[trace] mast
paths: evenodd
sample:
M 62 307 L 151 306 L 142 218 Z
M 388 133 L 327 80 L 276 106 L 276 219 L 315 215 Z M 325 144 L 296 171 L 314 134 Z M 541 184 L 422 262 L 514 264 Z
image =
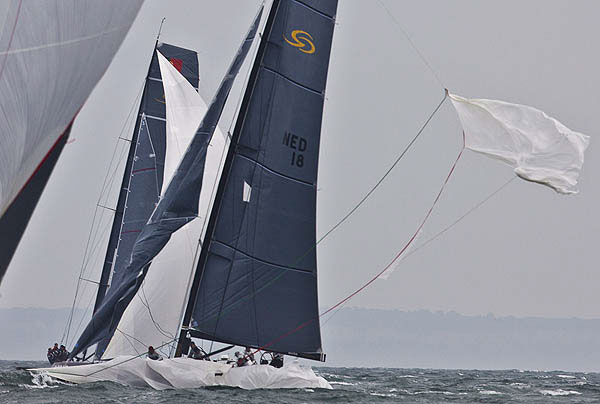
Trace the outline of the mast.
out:
M 198 294 L 198 290 L 208 255 L 208 248 L 210 245 L 210 240 L 214 232 L 221 200 L 222 201 L 228 177 L 230 173 L 236 145 L 239 139 L 244 120 L 248 111 L 250 101 L 256 82 L 261 62 L 266 50 L 267 41 L 265 36 L 271 31 L 279 5 L 280 0 L 273 0 L 269 15 L 264 29 L 245 92 L 241 104 L 233 134 L 229 146 L 221 177 L 218 186 L 217 191 L 210 216 L 201 251 L 191 287 L 188 301 L 182 323 L 182 328 L 178 340 L 175 357 L 179 357 L 189 349 L 188 342 L 186 335 L 188 331 Z
M 93 313 L 97 311 L 101 304 L 109 285 L 108 282 L 113 266 L 115 256 L 120 236 L 125 207 L 129 190 L 129 186 L 138 139 L 147 88 L 148 78 L 149 78 L 152 65 L 152 61 L 158 45 L 158 36 L 157 36 L 148 67 L 144 82 L 144 86 L 137 114 L 136 121 L 132 137 L 122 181 L 110 235 L 101 275 L 97 294 L 94 306 Z M 164 17 L 161 23 L 161 28 L 164 21 Z

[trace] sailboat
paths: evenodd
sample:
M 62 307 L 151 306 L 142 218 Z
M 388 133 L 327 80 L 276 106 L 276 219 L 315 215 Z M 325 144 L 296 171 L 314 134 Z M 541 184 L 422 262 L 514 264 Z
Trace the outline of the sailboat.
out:
M 45 186 L 68 139 L 75 117 L 110 63 L 141 7 L 142 0 L 124 2 L 117 0 L 98 2 L 92 0 L 31 2 L 19 0 L 5 0 L 0 5 L 0 22 L 2 26 L 0 37 L 0 109 L 4 112 L 0 121 L 0 241 L 0 282 L 4 275 Z
M 337 0 L 317 1 L 275 0 L 270 8 L 238 112 L 234 132 L 224 137 L 217 125 L 235 78 L 256 36 L 262 16 L 262 6 L 209 107 L 204 104 L 194 88 L 198 86 L 197 55 L 192 51 L 157 42 L 149 70 L 126 165 L 92 318 L 71 352 L 72 359 L 94 345 L 96 363 L 34 370 L 71 382 L 112 380 L 132 385 L 147 385 L 157 388 L 197 387 L 207 385 L 229 385 L 247 388 L 268 387 L 331 387 L 309 368 L 292 363 L 280 369 L 266 365 L 232 368 L 230 364 L 181 358 L 188 353 L 191 337 L 324 362 L 318 319 L 316 244 L 316 182 L 321 122 Z M 167 358 L 157 363 L 144 358 L 149 344 L 161 349 Z M 292 336 L 285 333 L 303 323 L 308 323 Z M 196 254 L 197 239 L 201 246 Z
M 324 96 L 337 4 L 336 0 L 273 0 L 242 98 L 233 132 L 223 136 L 216 129 L 234 80 L 257 33 L 262 10 L 258 14 L 199 125 L 187 128 L 172 117 L 190 110 L 192 103 L 201 110 L 191 82 L 180 73 L 184 63 L 175 56 L 162 54 L 160 43 L 154 49 L 161 76 L 149 74 L 147 81 L 163 85 L 165 112 L 165 148 L 161 181 L 156 180 L 161 167 L 149 122 L 150 112 L 141 107 L 122 189 L 126 199 L 122 202 L 119 222 L 113 224 L 114 240 L 107 253 L 100 287 L 104 288 L 93 316 L 70 353 L 73 359 L 96 344 L 95 362 L 32 370 L 69 382 L 82 383 L 104 380 L 163 389 L 220 385 L 247 388 L 332 387 L 309 368 L 292 362 L 279 369 L 268 365 L 233 367 L 227 363 L 184 358 L 193 338 L 325 362 L 321 342 L 316 279 L 316 180 Z M 377 279 L 405 252 L 427 221 L 465 148 L 493 157 L 513 167 L 516 175 L 528 181 L 543 184 L 560 193 L 574 193 L 589 139 L 534 108 L 492 100 L 464 98 L 447 92 L 432 117 L 446 99 L 451 99 L 463 126 L 463 147 L 421 225 L 392 262 L 361 288 L 324 313 L 340 305 Z M 192 134 L 175 168 L 171 170 L 169 139 L 176 135 L 187 138 L 188 129 Z M 156 187 L 142 203 L 146 216 L 136 216 L 132 195 L 138 187 Z M 165 360 L 157 361 L 144 358 L 147 344 L 164 350 Z M 188 237 L 200 241 L 198 250 L 186 255 L 182 253 Z M 137 233 L 129 247 L 123 243 L 125 231 Z M 154 182 L 141 181 L 146 172 L 154 172 Z M 180 265 L 178 260 L 191 260 L 192 266 Z M 144 226 L 125 227 L 135 220 Z M 190 115 L 180 122 L 191 122 Z

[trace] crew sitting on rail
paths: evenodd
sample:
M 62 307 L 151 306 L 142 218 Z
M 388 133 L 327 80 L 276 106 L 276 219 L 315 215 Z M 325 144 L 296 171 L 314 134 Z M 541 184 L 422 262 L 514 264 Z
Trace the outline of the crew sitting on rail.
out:
M 162 360 L 162 359 L 161 355 L 157 353 L 153 347 L 154 346 L 149 346 L 147 355 L 148 359 L 155 360 Z
M 249 347 L 245 347 L 244 355 L 245 359 L 251 364 L 255 366 L 256 362 L 254 358 L 254 354 L 251 352 L 251 348 Z
M 192 341 L 190 341 L 190 353 L 188 354 L 188 358 L 190 358 L 198 360 L 207 359 L 206 355 L 207 355 L 205 351 L 201 348 L 197 347 L 197 345 Z
M 246 366 L 246 359 L 244 355 L 238 351 L 236 351 L 235 354 L 236 359 L 236 363 L 235 363 L 237 367 L 241 367 Z
M 48 348 L 47 357 L 50 364 L 53 364 L 56 360 L 52 348 Z
M 69 355 L 69 353 L 64 345 L 60 345 L 60 347 L 56 353 L 56 361 L 63 362 L 67 360 Z

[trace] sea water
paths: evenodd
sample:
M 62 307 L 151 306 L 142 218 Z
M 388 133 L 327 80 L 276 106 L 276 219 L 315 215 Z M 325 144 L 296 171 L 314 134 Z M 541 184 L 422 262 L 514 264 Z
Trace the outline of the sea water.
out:
M 44 362 L 0 361 L 0 403 L 25 403 L 29 404 L 46 403 L 192 403 L 213 402 L 242 403 L 392 403 L 596 403 L 600 403 L 600 374 L 556 371 L 549 372 L 512 370 L 494 371 L 472 370 L 404 369 L 370 368 L 337 368 L 315 367 L 314 371 L 329 381 L 334 390 L 304 389 L 247 391 L 234 388 L 204 388 L 181 390 L 155 391 L 149 388 L 133 388 L 108 382 L 73 385 L 55 381 L 43 376 L 33 376 L 28 372 L 16 368 L 45 366 Z

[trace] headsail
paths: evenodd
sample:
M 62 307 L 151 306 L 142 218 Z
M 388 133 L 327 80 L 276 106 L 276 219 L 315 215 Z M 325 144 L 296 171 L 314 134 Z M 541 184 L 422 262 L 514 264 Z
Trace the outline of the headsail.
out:
M 202 228 L 203 220 L 194 220 L 172 236 L 164 248 L 152 261 L 152 267 L 139 290 L 125 311 L 107 348 L 101 355 L 105 358 L 112 358 L 122 355 L 135 355 L 146 350 L 148 345 L 161 346 L 173 340 L 178 331 L 182 314 L 181 309 L 185 303 L 186 292 L 194 265 L 194 258 Z M 161 55 L 159 50 L 158 56 L 165 96 L 167 135 L 164 181 L 163 190 L 167 187 L 168 180 L 174 173 L 176 168 L 208 108 L 200 95 L 182 75 L 174 64 Z M 214 153 L 216 158 L 207 157 L 203 183 L 208 184 L 213 183 L 225 142 L 225 138 L 218 128 L 209 148 L 209 153 Z M 204 215 L 208 204 L 203 202 L 204 190 L 209 187 L 204 187 L 200 200 L 200 215 Z M 167 353 L 167 347 L 162 351 Z
M 95 1 L 91 0 L 49 0 L 42 2 L 7 0 L 0 3 L 0 19 L 3 23 L 0 38 L 0 109 L 4 112 L 0 123 L 0 241 L 0 281 L 4 274 L 32 213 L 66 141 L 73 119 L 108 66 L 139 10 L 143 0 L 122 1 L 118 0 Z
M 154 50 L 149 68 L 129 151 L 107 249 L 94 311 L 99 309 L 104 299 L 110 297 L 122 283 L 125 270 L 131 259 L 131 254 L 135 241 L 158 203 L 163 185 L 164 170 L 167 150 L 165 100 L 157 52 Z M 182 75 L 192 86 L 197 88 L 199 84 L 199 70 L 198 57 L 196 52 L 164 43 L 158 43 L 156 47 L 172 64 L 180 69 Z M 105 336 L 98 346 L 97 353 L 102 354 L 112 334 Z
M 201 187 L 208 143 L 215 130 L 234 80 L 255 37 L 261 13 L 258 14 L 253 23 L 250 30 L 220 86 L 204 118 L 165 192 L 147 224 L 138 236 L 132 251 L 132 258 L 124 272 L 123 280 L 105 300 L 80 337 L 71 354 L 76 355 L 84 349 L 98 341 L 113 334 L 123 313 L 141 285 L 151 261 L 169 241 L 171 234 L 197 217 Z
M 338 0 L 317 1 L 282 0 L 274 2 L 238 119 L 212 212 L 197 270 L 196 282 L 184 324 L 190 324 L 189 333 L 195 337 L 271 350 L 311 359 L 324 360 L 318 319 L 316 240 L 316 213 L 317 169 L 325 89 Z M 296 333 L 291 332 L 307 322 L 311 322 Z

